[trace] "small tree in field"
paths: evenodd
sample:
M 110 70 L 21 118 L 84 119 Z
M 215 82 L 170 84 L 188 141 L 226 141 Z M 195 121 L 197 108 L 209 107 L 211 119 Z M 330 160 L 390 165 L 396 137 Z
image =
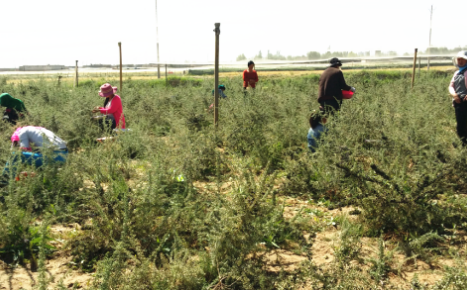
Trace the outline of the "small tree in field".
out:
M 243 54 L 239 55 L 236 59 L 236 61 L 243 61 L 247 59 L 245 55 Z
M 263 58 L 262 55 L 261 49 L 258 54 L 258 55 L 255 56 L 255 59 L 258 60 L 262 59 Z
M 313 51 L 311 51 L 307 53 L 307 58 L 311 60 L 316 59 L 320 59 L 321 55 L 319 52 Z

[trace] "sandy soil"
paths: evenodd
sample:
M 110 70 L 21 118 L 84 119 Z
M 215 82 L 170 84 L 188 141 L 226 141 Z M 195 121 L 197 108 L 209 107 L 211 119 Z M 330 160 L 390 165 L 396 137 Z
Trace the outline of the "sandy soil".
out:
M 55 289 L 58 285 L 62 285 L 70 289 L 74 287 L 79 288 L 87 288 L 90 284 L 92 278 L 91 274 L 71 269 L 73 263 L 72 258 L 68 251 L 62 249 L 64 245 L 64 238 L 71 233 L 79 228 L 75 225 L 66 226 L 60 225 L 55 225 L 50 228 L 54 239 L 53 245 L 58 249 L 51 258 L 46 261 L 46 276 L 49 282 L 49 289 Z M 20 267 L 12 268 L 0 261 L 0 290 L 18 290 L 22 289 L 27 290 L 32 289 L 38 285 L 39 281 L 39 272 L 32 272 L 29 267 Z

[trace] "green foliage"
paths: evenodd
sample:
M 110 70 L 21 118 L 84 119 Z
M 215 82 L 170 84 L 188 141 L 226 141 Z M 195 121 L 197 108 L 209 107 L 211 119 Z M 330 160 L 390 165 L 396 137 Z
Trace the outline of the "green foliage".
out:
M 436 246 L 436 241 L 440 242 L 444 240 L 436 233 L 430 232 L 418 237 L 413 235 L 406 241 L 401 242 L 401 248 L 405 253 L 408 258 L 420 259 L 431 265 L 433 259 L 433 255 L 432 253 L 438 250 Z
M 387 274 L 392 270 L 390 265 L 392 261 L 395 250 L 386 253 L 385 244 L 384 240 L 381 238 L 378 239 L 377 258 L 371 258 L 368 260 L 372 265 L 370 272 L 376 282 L 379 282 L 386 278 L 387 278 Z
M 422 234 L 435 230 L 442 231 L 443 226 L 450 226 L 466 220 L 465 209 L 461 206 L 463 198 L 451 198 L 465 178 L 463 150 L 453 148 L 450 144 L 457 141 L 457 136 L 446 129 L 454 127 L 453 117 L 443 95 L 447 78 L 432 78 L 428 76 L 429 84 L 421 83 L 411 91 L 407 81 L 401 73 L 378 74 L 363 72 L 354 75 L 348 74 L 347 82 L 360 88 L 355 98 L 344 102 L 342 112 L 330 121 L 330 130 L 322 144 L 320 150 L 310 158 L 299 156 L 283 163 L 290 180 L 287 184 L 286 192 L 294 191 L 301 194 L 307 193 L 332 199 L 337 207 L 352 205 L 363 210 L 362 219 L 365 223 L 367 232 L 375 236 L 382 232 L 395 232 L 402 235 L 408 232 Z M 431 102 L 426 102 L 427 86 L 431 94 Z
M 453 131 L 455 121 L 446 95 L 449 73 L 423 74 L 412 91 L 406 72 L 363 72 L 345 74 L 347 82 L 358 89 L 352 100 L 345 101 L 341 112 L 328 121 L 329 132 L 324 136 L 316 153 L 311 154 L 306 147 L 307 117 L 319 105 L 316 101 L 319 76 L 315 74 L 292 78 L 260 76 L 261 81 L 255 91 L 244 93 L 240 76 L 220 79 L 226 85 L 228 98 L 220 100 L 218 127 L 214 130 L 212 115 L 207 109 L 212 102 L 213 79 L 197 77 L 156 80 L 126 79 L 121 94 L 128 126 L 132 131 L 116 135 L 115 142 L 96 144 L 94 140 L 103 134 L 90 120 L 90 108 L 103 103 L 96 93 L 103 82 L 117 83 L 118 79 L 104 76 L 84 82 L 77 88 L 41 79 L 15 84 L 0 80 L 0 89 L 22 99 L 30 111 L 26 124 L 53 128 L 59 136 L 69 141 L 72 152 L 64 166 L 45 166 L 40 169 L 23 166 L 20 170 L 37 174 L 17 181 L 12 177 L 8 186 L 1 188 L 0 244 L 3 260 L 20 264 L 35 260 L 40 270 L 49 252 L 47 228 L 34 225 L 49 213 L 55 222 L 80 224 L 82 230 L 71 236 L 69 244 L 76 266 L 87 272 L 96 272 L 92 287 L 103 289 L 205 289 L 213 288 L 256 289 L 292 288 L 294 284 L 309 280 L 322 289 L 373 289 L 380 286 L 374 281 L 385 281 L 391 257 L 381 240 L 369 275 L 350 265 L 352 260 L 361 261 L 361 240 L 364 235 L 377 236 L 387 233 L 406 241 L 400 246 L 411 250 L 409 256 L 431 262 L 437 252 L 436 240 L 450 228 L 465 230 L 467 200 L 464 195 L 467 174 L 465 150 L 451 145 L 457 138 Z M 336 266 L 326 270 L 318 269 L 308 261 L 294 275 L 269 273 L 265 266 L 264 254 L 293 242 L 308 255 L 310 246 L 304 236 L 317 230 L 300 213 L 293 219 L 284 218 L 284 207 L 276 200 L 279 195 L 311 198 L 330 208 L 352 206 L 359 215 L 355 224 L 342 217 L 331 221 L 342 230 L 336 249 Z M 0 123 L 0 160 L 5 161 L 10 157 L 9 138 L 14 128 Z M 461 270 L 453 270 L 443 281 L 460 281 Z M 39 284 L 45 289 L 49 281 L 44 277 Z M 315 211 L 315 217 L 324 218 L 323 213 Z
M 448 289 L 457 290 L 466 289 L 467 285 L 467 270 L 465 266 L 458 267 L 446 267 L 447 272 L 444 276 L 442 280 L 436 283 L 436 285 L 431 289 L 436 290 Z
M 2 206 L 0 210 L 6 214 L 0 217 L 0 259 L 11 265 L 25 265 L 29 262 L 32 270 L 37 270 L 39 257 L 45 259 L 45 255 L 50 254 L 55 248 L 47 243 L 53 239 L 50 238 L 49 229 L 46 225 L 41 228 L 37 226 L 32 225 L 31 207 L 25 210 L 21 208 L 8 198 L 7 201 L 8 207 Z
M 362 230 L 362 226 L 359 224 L 354 224 L 349 221 L 346 217 L 342 217 L 341 230 L 339 237 L 339 244 L 335 247 L 334 252 L 336 258 L 339 264 L 343 267 L 352 260 L 358 260 L 360 259 L 359 255 L 362 247 L 361 239 L 363 231 Z

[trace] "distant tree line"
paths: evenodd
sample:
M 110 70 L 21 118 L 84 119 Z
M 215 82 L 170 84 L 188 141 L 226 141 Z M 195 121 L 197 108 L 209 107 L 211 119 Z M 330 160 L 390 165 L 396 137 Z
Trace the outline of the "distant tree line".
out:
M 266 57 L 263 57 L 262 53 L 261 51 L 251 59 L 256 60 L 264 60 L 262 59 L 271 60 L 288 60 L 292 61 L 297 60 L 308 60 L 325 59 L 335 57 L 361 57 L 370 56 L 370 51 L 364 52 L 354 52 L 350 51 L 340 52 L 341 51 L 333 52 L 329 51 L 325 53 L 321 53 L 316 51 L 309 51 L 306 55 L 292 56 L 291 55 L 287 56 L 283 55 L 278 51 L 274 54 L 268 51 Z M 380 56 L 394 56 L 398 54 L 393 51 L 383 53 L 379 53 Z M 242 54 L 237 57 L 236 61 L 243 61 L 247 59 L 246 54 Z
M 256 60 L 260 60 L 264 59 L 269 60 L 307 60 L 328 59 L 334 57 L 370 57 L 370 51 L 359 52 L 347 51 L 333 51 L 335 52 L 327 51 L 326 53 L 322 53 L 315 51 L 309 51 L 306 55 L 296 56 L 284 56 L 278 51 L 274 54 L 268 50 L 266 57 L 263 57 L 262 51 L 258 51 L 260 52 L 251 59 Z M 443 47 L 431 47 L 430 54 L 453 54 L 459 51 L 463 50 L 467 50 L 467 46 L 462 47 L 458 47 L 450 49 Z M 395 51 L 379 51 L 375 51 L 375 56 L 380 57 L 387 57 L 396 56 L 399 54 Z M 242 54 L 237 57 L 236 61 L 242 61 L 247 60 L 246 54 Z M 428 54 L 428 48 L 423 53 L 421 50 L 420 54 Z M 413 55 L 407 52 L 402 55 L 406 56 Z
M 455 48 L 450 49 L 446 47 L 431 47 L 430 49 L 426 49 L 422 54 L 429 54 L 427 53 L 434 54 L 442 54 L 440 55 L 447 54 L 455 54 L 460 51 L 463 50 L 467 50 L 467 46 L 463 46 L 463 47 L 460 46 Z

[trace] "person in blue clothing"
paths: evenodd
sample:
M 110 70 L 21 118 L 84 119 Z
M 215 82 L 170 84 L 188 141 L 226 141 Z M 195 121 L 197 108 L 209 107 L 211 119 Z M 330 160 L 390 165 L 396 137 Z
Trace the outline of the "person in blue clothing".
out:
M 454 74 L 451 80 L 449 87 L 449 92 L 453 99 L 453 106 L 455 110 L 455 114 L 457 123 L 457 133 L 462 142 L 465 148 L 467 145 L 467 51 L 461 51 L 457 54 L 455 64 L 458 69 Z
M 225 92 L 226 88 L 225 85 L 219 85 L 218 88 L 219 93 L 219 97 L 221 97 L 223 99 L 227 98 L 227 97 L 224 92 Z M 213 110 L 214 106 L 214 103 L 213 103 L 210 105 L 208 111 Z M 214 90 L 212 90 L 212 96 L 214 96 Z
M 11 137 L 12 145 L 12 155 L 5 167 L 2 176 L 16 175 L 16 171 L 20 164 L 26 164 L 34 166 L 38 168 L 46 164 L 53 163 L 64 163 L 68 155 L 68 151 L 66 142 L 46 128 L 33 126 L 27 126 L 23 127 L 18 127 Z M 42 154 L 48 149 L 52 152 L 46 152 L 46 155 Z
M 224 99 L 224 98 L 228 98 L 227 97 L 224 92 L 226 89 L 225 85 L 220 85 L 218 86 L 219 96 Z M 212 96 L 214 96 L 214 90 L 212 90 Z
M 328 130 L 325 126 L 327 119 L 321 112 L 318 112 L 314 111 L 311 115 L 309 120 L 310 128 L 308 132 L 307 138 L 308 140 L 308 148 L 312 151 L 310 152 L 315 152 L 319 145 L 319 139 L 321 138 L 322 134 L 326 132 Z

